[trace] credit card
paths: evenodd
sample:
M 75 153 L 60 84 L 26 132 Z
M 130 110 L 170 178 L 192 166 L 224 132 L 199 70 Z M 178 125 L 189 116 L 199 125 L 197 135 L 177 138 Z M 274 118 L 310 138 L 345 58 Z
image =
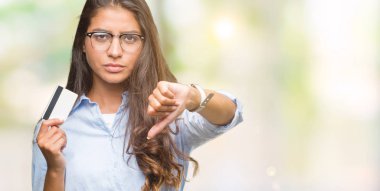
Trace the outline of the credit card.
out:
M 78 97 L 79 96 L 75 93 L 69 90 L 62 87 L 63 86 L 58 86 L 55 91 L 49 103 L 46 108 L 42 118 L 43 119 L 48 120 L 46 119 L 58 118 L 64 120 L 66 120 L 72 109 Z

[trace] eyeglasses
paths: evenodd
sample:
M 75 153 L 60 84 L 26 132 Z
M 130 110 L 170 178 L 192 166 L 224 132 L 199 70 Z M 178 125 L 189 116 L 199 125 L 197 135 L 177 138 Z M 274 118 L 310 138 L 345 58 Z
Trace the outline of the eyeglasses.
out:
M 96 50 L 100 51 L 104 51 L 108 50 L 111 44 L 114 37 L 118 37 L 120 45 L 124 51 L 132 53 L 136 52 L 141 46 L 143 39 L 144 41 L 144 36 L 140 35 L 141 34 L 130 33 L 126 33 L 118 35 L 116 35 L 106 32 L 90 32 L 85 34 L 90 38 L 91 42 L 91 46 Z

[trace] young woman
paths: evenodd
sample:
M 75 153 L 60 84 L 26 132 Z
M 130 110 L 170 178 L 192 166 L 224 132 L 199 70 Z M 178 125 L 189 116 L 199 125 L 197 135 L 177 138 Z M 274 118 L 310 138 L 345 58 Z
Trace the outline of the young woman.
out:
M 37 124 L 34 137 L 32 173 L 33 191 L 55 191 L 66 190 L 92 191 L 146 190 L 182 190 L 189 162 L 198 163 L 188 155 L 193 149 L 230 129 L 242 121 L 241 105 L 233 96 L 225 93 L 202 89 L 199 85 L 185 85 L 178 83 L 166 64 L 160 49 L 157 31 L 150 10 L 144 0 L 87 0 L 82 12 L 73 44 L 71 66 L 66 88 L 80 95 L 69 116 L 64 122 L 59 119 L 42 120 Z

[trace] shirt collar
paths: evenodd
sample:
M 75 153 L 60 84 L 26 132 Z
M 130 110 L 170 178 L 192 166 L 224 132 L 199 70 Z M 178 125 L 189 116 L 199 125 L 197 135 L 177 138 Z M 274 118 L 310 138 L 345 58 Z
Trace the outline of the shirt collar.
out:
M 74 105 L 73 109 L 71 110 L 73 111 L 79 107 L 82 103 L 82 102 L 86 102 L 86 101 L 91 104 L 96 104 L 96 103 L 92 101 L 84 94 L 82 94 L 79 98 Z M 128 91 L 124 91 L 122 94 L 122 101 L 121 106 L 123 106 L 127 104 Z

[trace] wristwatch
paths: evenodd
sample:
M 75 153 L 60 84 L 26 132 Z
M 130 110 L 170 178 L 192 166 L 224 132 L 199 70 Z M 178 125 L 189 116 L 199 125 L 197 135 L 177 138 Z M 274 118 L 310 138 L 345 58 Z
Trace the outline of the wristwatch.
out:
M 196 84 L 190 84 L 192 88 L 193 87 L 196 88 L 199 92 L 201 97 L 200 104 L 196 109 L 191 111 L 192 112 L 199 112 L 203 110 L 214 95 L 214 93 L 211 93 L 206 96 L 206 92 L 205 91 L 200 85 Z

